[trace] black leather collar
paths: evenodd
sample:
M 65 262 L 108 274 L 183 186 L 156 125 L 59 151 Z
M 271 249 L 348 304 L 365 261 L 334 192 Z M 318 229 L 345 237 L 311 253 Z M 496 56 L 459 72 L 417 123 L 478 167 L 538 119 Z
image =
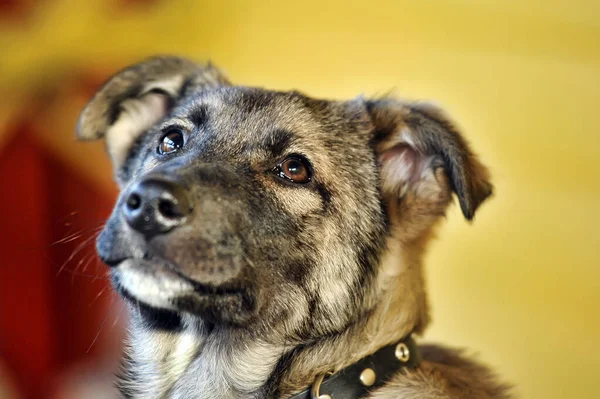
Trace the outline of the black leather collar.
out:
M 363 397 L 372 390 L 383 385 L 396 373 L 402 369 L 414 369 L 420 364 L 421 358 L 419 348 L 410 335 L 397 342 L 382 348 L 370 355 L 328 377 L 318 377 L 312 387 L 294 395 L 289 399 L 314 399 L 318 398 L 327 399 L 350 399 Z

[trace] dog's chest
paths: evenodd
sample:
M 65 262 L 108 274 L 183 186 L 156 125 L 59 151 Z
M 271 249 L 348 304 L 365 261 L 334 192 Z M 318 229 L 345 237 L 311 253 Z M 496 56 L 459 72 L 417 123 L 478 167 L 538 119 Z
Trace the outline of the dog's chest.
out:
M 226 345 L 216 337 L 211 337 L 203 343 L 202 350 L 179 377 L 173 388 L 171 398 L 175 399 L 192 398 L 204 399 L 209 398 L 252 398 L 270 376 L 283 348 L 256 342 L 247 342 L 238 345 L 232 344 Z
M 282 352 L 282 348 L 263 343 L 249 342 L 227 334 L 203 334 L 201 329 L 189 327 L 183 331 L 169 334 L 140 331 L 133 343 L 133 356 L 136 369 L 134 373 L 139 379 L 130 383 L 141 398 L 187 399 L 224 398 L 251 398 L 254 392 L 258 392 L 270 375 Z

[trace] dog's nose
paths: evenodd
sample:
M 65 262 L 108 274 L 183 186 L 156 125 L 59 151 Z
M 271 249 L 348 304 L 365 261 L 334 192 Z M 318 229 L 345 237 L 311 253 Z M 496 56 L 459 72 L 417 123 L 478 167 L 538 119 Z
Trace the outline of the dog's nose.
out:
M 181 185 L 163 176 L 153 176 L 144 179 L 133 186 L 128 193 L 123 206 L 123 212 L 127 222 L 131 227 L 144 235 L 147 239 L 157 235 L 166 233 L 185 222 L 193 208 L 187 190 Z

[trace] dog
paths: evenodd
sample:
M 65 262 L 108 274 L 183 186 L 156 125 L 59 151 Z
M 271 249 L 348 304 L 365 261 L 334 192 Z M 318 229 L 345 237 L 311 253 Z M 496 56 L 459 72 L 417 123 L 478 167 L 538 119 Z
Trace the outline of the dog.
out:
M 109 266 L 112 283 L 130 306 L 131 325 L 122 368 L 116 383 L 123 398 L 429 398 L 511 398 L 511 390 L 488 369 L 457 350 L 435 345 L 416 345 L 410 334 L 421 335 L 430 321 L 421 261 L 427 245 L 455 194 L 466 219 L 472 220 L 480 204 L 493 193 L 489 173 L 443 111 L 434 105 L 403 101 L 389 97 L 335 101 L 312 98 L 295 91 L 284 92 L 232 85 L 219 68 L 172 56 L 157 56 L 124 69 L 108 80 L 82 111 L 77 128 L 78 139 L 104 139 L 120 191 L 114 210 L 97 240 L 98 257 Z

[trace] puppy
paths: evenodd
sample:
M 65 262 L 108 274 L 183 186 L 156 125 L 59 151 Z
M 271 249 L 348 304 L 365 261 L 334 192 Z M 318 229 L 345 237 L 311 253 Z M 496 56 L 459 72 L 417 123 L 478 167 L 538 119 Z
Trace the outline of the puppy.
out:
M 458 351 L 437 346 L 416 346 L 410 335 L 423 333 L 429 322 L 426 292 L 422 272 L 422 257 L 436 224 L 443 216 L 455 193 L 465 218 L 471 220 L 481 203 L 493 193 L 488 172 L 441 110 L 429 104 L 405 102 L 389 98 L 336 101 L 314 99 L 297 92 L 279 92 L 233 85 L 217 68 L 174 57 L 154 57 L 117 73 L 99 90 L 81 114 L 77 137 L 87 140 L 104 138 L 121 192 L 114 209 L 97 241 L 98 256 L 109 266 L 114 288 L 127 300 L 132 314 L 129 340 L 118 385 L 123 398 L 509 398 L 509 389 L 483 366 L 464 357 Z

